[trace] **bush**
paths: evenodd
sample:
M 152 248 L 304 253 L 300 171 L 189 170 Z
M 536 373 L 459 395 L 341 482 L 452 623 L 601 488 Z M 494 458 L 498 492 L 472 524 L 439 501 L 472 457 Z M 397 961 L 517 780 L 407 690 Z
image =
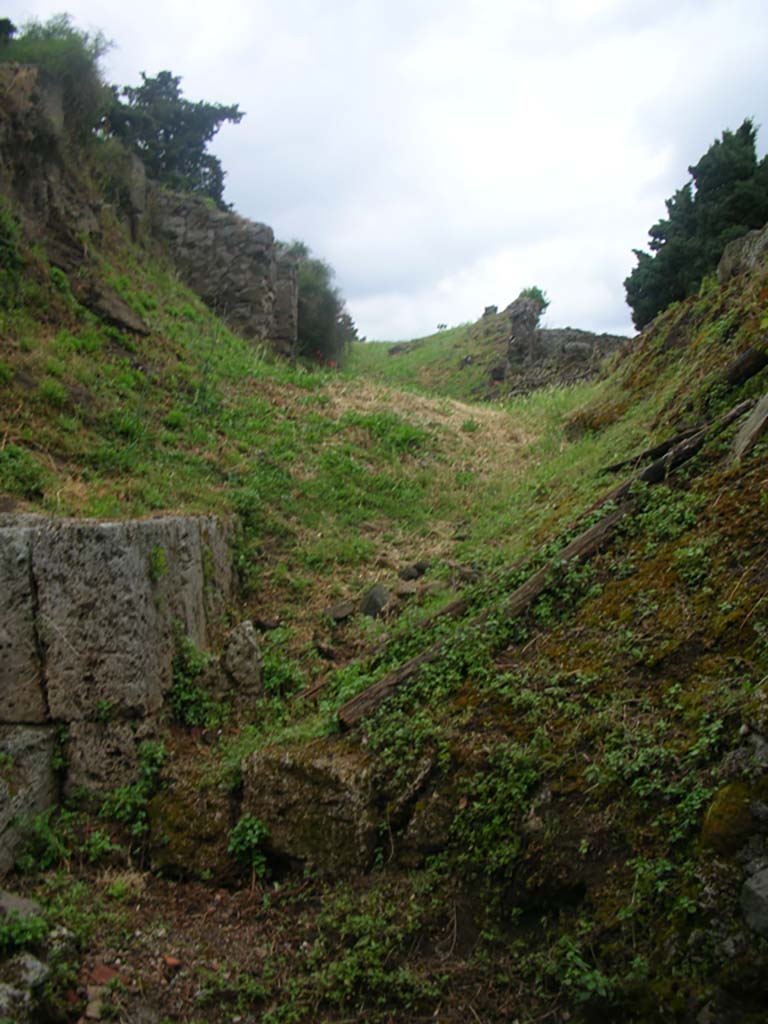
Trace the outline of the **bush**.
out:
M 295 241 L 285 248 L 286 254 L 298 262 L 298 355 L 314 361 L 338 366 L 343 360 L 350 342 L 357 338 L 357 331 L 338 290 L 333 284 L 334 271 L 327 262 L 312 256 L 309 248 L 303 242 Z
M 540 314 L 543 314 L 549 306 L 550 302 L 545 292 L 537 286 L 528 286 L 520 292 L 520 298 L 530 298 L 534 300 L 538 303 L 540 310 Z
M 100 64 L 102 58 L 111 47 L 111 43 L 99 32 L 92 34 L 74 28 L 70 15 L 60 14 L 43 23 L 33 19 L 26 23 L 17 38 L 10 38 L 2 48 L 2 60 L 38 65 L 62 83 L 65 121 L 69 132 L 78 141 L 83 141 L 97 128 L 106 109 L 110 94 L 102 78 Z

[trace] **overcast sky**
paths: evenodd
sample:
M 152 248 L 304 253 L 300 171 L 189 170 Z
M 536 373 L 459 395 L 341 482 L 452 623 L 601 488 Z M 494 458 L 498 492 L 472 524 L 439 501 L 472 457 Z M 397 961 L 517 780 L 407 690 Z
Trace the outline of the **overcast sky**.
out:
M 141 71 L 180 74 L 186 98 L 238 104 L 247 115 L 239 125 L 224 125 L 212 148 L 227 170 L 225 198 L 243 215 L 270 224 L 281 240 L 301 239 L 331 264 L 361 334 L 371 339 L 405 339 L 478 317 L 486 304 L 506 305 L 528 284 L 543 287 L 551 298 L 548 325 L 632 333 L 622 282 L 634 265 L 632 248 L 645 246 L 649 226 L 664 214 L 664 200 L 689 177 L 687 171 L 725 127 L 735 129 L 747 115 L 764 127 L 757 138 L 761 156 L 768 145 L 768 2 L 764 0 L 325 0 L 155 0 L 104 4 L 103 0 L 72 0 L 65 6 L 80 29 L 101 29 L 116 45 L 104 62 L 109 81 L 136 85 Z M 62 12 L 59 0 L 11 0 L 2 12 L 17 24 Z

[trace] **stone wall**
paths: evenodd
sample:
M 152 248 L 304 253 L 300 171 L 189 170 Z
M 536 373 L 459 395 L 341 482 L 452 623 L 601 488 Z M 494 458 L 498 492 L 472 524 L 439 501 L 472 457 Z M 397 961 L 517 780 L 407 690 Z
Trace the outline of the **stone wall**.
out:
M 167 242 L 183 279 L 218 314 L 236 331 L 246 337 L 270 340 L 281 354 L 292 357 L 296 350 L 298 289 L 295 263 L 280 253 L 271 228 L 214 207 L 199 197 L 177 194 L 155 186 L 149 195 L 153 229 Z
M 138 744 L 155 733 L 165 696 L 171 684 L 176 629 L 182 630 L 199 648 L 207 648 L 211 624 L 220 620 L 232 591 L 232 568 L 226 528 L 212 517 L 171 517 L 121 522 L 54 520 L 36 516 L 0 516 L 0 873 L 10 866 L 20 834 L 15 824 L 53 804 L 60 794 L 83 788 L 100 793 L 134 779 Z M 67 767 L 63 778 L 53 775 L 52 758 L 64 728 L 66 736 L 60 752 Z

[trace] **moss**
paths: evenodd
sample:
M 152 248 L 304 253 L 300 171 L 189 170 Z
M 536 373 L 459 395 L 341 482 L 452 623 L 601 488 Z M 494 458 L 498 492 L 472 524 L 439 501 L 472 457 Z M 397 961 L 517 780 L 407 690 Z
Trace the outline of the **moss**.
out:
M 732 854 L 742 847 L 755 827 L 750 810 L 750 792 L 748 786 L 740 781 L 725 785 L 717 792 L 705 816 L 701 832 L 701 840 L 704 845 L 722 854 Z

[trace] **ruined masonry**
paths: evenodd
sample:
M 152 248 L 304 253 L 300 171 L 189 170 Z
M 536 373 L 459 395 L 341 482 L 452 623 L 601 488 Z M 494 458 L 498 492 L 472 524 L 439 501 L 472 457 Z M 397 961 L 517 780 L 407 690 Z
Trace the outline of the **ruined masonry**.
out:
M 171 684 L 176 631 L 180 630 L 200 648 L 207 648 L 211 624 L 220 620 L 232 591 L 232 568 L 227 527 L 213 517 L 168 517 L 120 522 L 66 520 L 0 515 L 0 875 L 11 866 L 20 838 L 19 824 L 56 803 L 61 794 L 85 789 L 98 794 L 136 778 L 138 745 L 156 733 L 165 696 Z

